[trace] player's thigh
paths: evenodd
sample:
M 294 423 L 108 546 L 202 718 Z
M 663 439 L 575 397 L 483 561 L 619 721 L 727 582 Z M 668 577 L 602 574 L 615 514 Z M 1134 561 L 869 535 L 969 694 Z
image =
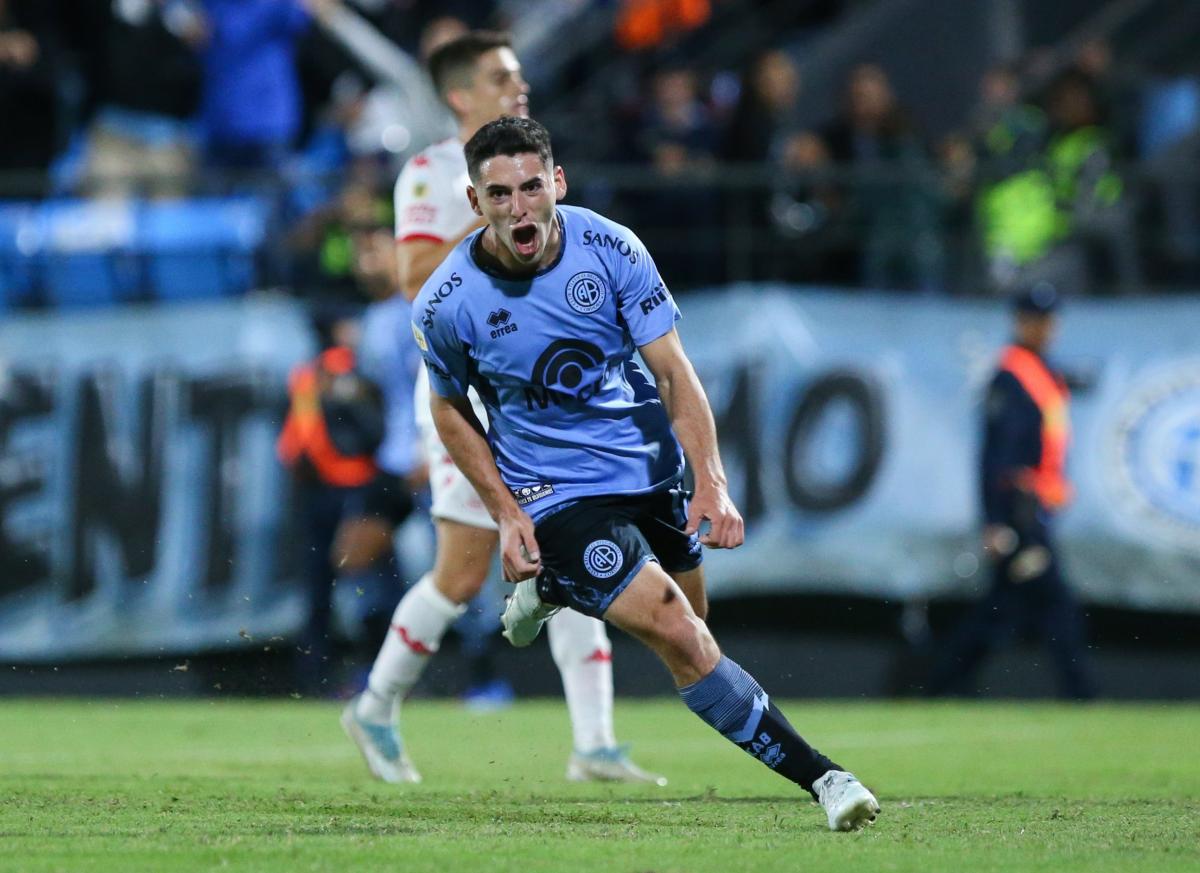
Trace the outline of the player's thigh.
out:
M 415 504 L 411 488 L 403 478 L 381 471 L 372 481 L 347 502 L 343 520 L 340 524 L 334 541 L 332 559 L 336 569 L 347 571 L 360 571 L 391 552 L 394 532 L 412 512 Z
M 334 540 L 331 557 L 334 568 L 340 572 L 357 572 L 365 569 L 378 560 L 385 556 L 392 547 L 393 526 L 378 517 L 361 516 L 347 519 L 340 523 Z
M 496 524 L 489 514 L 485 505 L 467 478 L 453 463 L 449 456 L 444 451 L 428 453 L 431 500 L 430 514 L 436 520 L 446 520 L 477 528 L 496 530 Z
M 612 602 L 604 615 L 605 619 L 640 640 L 656 653 L 672 673 L 677 685 L 685 685 L 699 680 L 714 668 L 720 656 L 719 650 L 702 619 L 697 616 L 683 591 L 671 576 L 656 563 L 651 562 L 644 565 L 634 578 Z
M 478 593 L 489 573 L 499 537 L 495 531 L 447 519 L 435 519 L 437 541 L 434 571 L 434 584 L 443 595 L 456 602 L 466 602 Z
M 707 617 L 707 599 L 704 586 L 703 559 L 702 548 L 696 535 L 686 533 L 687 517 L 687 494 L 678 488 L 672 488 L 640 498 L 638 524 L 658 561 L 682 589 L 696 614 L 703 620 Z
M 705 576 L 703 566 L 691 570 L 679 572 L 673 572 L 669 574 L 680 588 L 684 594 L 696 615 L 701 619 L 706 621 L 708 613 L 708 603 L 705 584 Z

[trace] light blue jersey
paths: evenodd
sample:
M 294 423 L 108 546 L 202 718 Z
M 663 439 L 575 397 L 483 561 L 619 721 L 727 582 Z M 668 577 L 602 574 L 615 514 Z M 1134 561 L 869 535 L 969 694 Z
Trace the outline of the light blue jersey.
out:
M 465 238 L 428 279 L 413 306 L 413 331 L 427 363 L 433 390 L 444 397 L 465 395 L 469 386 L 475 386 L 489 414 L 488 438 L 500 475 L 518 502 L 536 521 L 572 501 L 591 496 L 648 493 L 678 482 L 684 460 L 657 392 L 632 358 L 636 349 L 669 333 L 680 314 L 645 247 L 631 231 L 585 208 L 558 206 L 557 212 L 563 239 L 559 259 L 532 277 L 515 281 L 479 264 L 480 230 Z
M 383 395 L 385 415 L 385 437 L 376 454 L 376 462 L 383 471 L 398 476 L 407 475 L 419 462 L 418 435 L 413 406 L 414 384 L 419 364 L 419 353 L 412 340 L 410 325 L 412 306 L 403 296 L 397 295 L 385 301 L 371 305 L 365 312 L 358 353 L 359 369 L 379 387 Z

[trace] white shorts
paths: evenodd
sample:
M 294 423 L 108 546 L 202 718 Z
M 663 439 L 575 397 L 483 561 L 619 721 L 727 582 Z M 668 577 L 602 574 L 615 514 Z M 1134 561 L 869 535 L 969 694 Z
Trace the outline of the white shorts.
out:
M 497 525 L 492 519 L 483 502 L 466 477 L 454 464 L 435 428 L 429 410 L 429 385 L 426 371 L 423 365 L 418 375 L 414 399 L 425 458 L 428 466 L 432 501 L 430 513 L 435 519 L 444 519 L 487 530 L 497 530 Z M 486 426 L 486 414 L 479 399 L 472 390 L 470 396 L 477 415 Z

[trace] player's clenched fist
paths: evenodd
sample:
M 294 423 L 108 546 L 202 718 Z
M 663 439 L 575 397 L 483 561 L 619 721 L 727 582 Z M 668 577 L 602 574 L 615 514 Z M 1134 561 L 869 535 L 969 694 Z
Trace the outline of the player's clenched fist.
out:
M 541 568 L 539 548 L 534 533 L 534 522 L 525 512 L 518 512 L 512 515 L 500 517 L 499 524 L 502 568 L 504 579 L 509 582 L 515 583 L 537 575 Z
M 695 494 L 689 506 L 686 532 L 690 535 L 698 531 L 703 521 L 709 521 L 710 528 L 700 536 L 701 543 L 711 548 L 736 548 L 744 542 L 744 524 L 740 515 L 724 488 L 709 487 L 705 488 L 697 487 Z

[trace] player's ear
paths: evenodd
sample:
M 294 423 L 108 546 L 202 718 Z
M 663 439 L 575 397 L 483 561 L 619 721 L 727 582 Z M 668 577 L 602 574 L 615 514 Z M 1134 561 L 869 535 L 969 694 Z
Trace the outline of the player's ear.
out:
M 554 169 L 554 180 L 556 201 L 563 200 L 567 192 L 567 183 L 564 168 L 560 165 L 556 165 Z
M 480 208 L 476 191 L 473 185 L 468 185 L 466 191 L 468 200 L 472 209 L 477 216 L 482 216 L 482 212 Z
M 469 95 L 463 89 L 453 88 L 446 91 L 444 98 L 446 102 L 450 107 L 454 114 L 460 118 L 467 116 L 471 108 Z

